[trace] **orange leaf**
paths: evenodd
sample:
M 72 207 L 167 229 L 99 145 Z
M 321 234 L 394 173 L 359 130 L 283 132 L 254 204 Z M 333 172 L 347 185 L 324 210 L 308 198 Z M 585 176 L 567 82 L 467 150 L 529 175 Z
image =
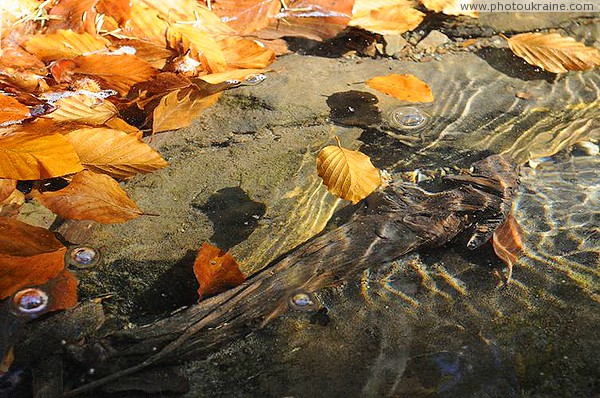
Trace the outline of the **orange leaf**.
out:
M 213 11 L 223 19 L 231 27 L 240 35 L 247 35 L 257 30 L 267 27 L 271 21 L 279 12 L 281 8 L 281 0 L 220 0 L 212 6 Z
M 221 48 L 222 53 L 229 67 L 248 69 L 257 69 L 264 68 L 270 64 L 275 60 L 275 53 L 271 50 L 260 45 L 256 42 L 238 37 L 227 37 L 218 40 L 218 44 Z
M 146 61 L 155 68 L 162 69 L 165 65 L 167 60 L 173 55 L 173 51 L 165 47 L 166 43 L 158 44 L 146 40 L 128 39 L 124 39 L 122 40 L 116 40 L 112 43 L 121 47 L 126 46 L 134 48 L 136 50 L 135 55 L 139 58 Z
M 227 63 L 219 45 L 212 36 L 214 35 L 202 31 L 191 25 L 185 25 L 177 24 L 170 26 L 167 30 L 167 40 L 171 48 L 178 50 L 181 54 L 185 54 L 189 52 L 191 56 L 202 64 L 207 71 L 214 73 L 225 71 Z
M 46 229 L 30 225 L 14 219 L 0 217 L 0 255 L 17 256 L 32 256 L 57 251 L 63 247 L 62 243 L 56 238 L 54 234 Z
M 56 214 L 64 218 L 82 220 L 91 220 L 104 223 L 117 223 L 136 218 L 144 214 L 113 178 L 103 174 L 99 174 L 85 170 L 75 175 L 67 187 L 53 192 L 34 192 L 34 198 Z
M 2 48 L 0 55 L 0 82 L 4 81 L 22 90 L 29 92 L 41 92 L 47 89 L 48 87 L 43 78 L 46 74 L 46 66 L 38 59 L 20 48 L 9 48 Z
M 96 55 L 80 56 L 69 60 L 59 61 L 52 65 L 51 71 L 55 79 L 59 82 L 70 82 L 72 79 L 70 75 L 75 74 L 80 74 L 94 76 L 101 80 L 105 88 L 113 89 L 117 91 L 122 95 L 126 95 L 132 85 L 149 79 L 157 73 L 156 69 L 145 61 L 133 55 L 116 55 L 98 54 Z
M 454 0 L 420 0 L 421 3 L 429 10 L 436 12 L 441 12 L 447 15 L 464 15 L 476 18 L 478 17 L 478 12 L 471 10 L 463 10 L 464 5 L 470 5 L 474 1 Z
M 108 174 L 116 178 L 129 178 L 139 172 L 151 172 L 167 166 L 166 161 L 153 148 L 141 141 L 134 135 L 120 131 L 107 128 L 83 128 L 68 133 L 66 137 L 74 146 L 80 157 L 82 164 L 93 171 Z
M 398 35 L 414 29 L 421 23 L 425 15 L 421 12 L 415 9 L 412 2 L 405 0 L 356 0 L 354 7 L 354 14 L 351 21 L 347 24 L 350 26 L 355 26 L 377 33 L 384 35 Z
M 523 249 L 523 231 L 515 218 L 511 215 L 509 215 L 504 223 L 495 230 L 492 239 L 492 243 L 494 251 L 499 258 L 507 265 L 509 271 L 508 274 L 507 282 L 510 281 L 512 274 L 513 266 L 517 261 Z
M 131 16 L 131 11 L 132 5 L 130 0 L 100 0 L 96 6 L 96 8 L 99 13 L 113 17 L 119 24 L 125 23 Z
M 45 312 L 49 312 L 66 309 L 73 307 L 77 304 L 77 279 L 73 273 L 65 269 L 62 271 L 54 278 L 41 287 L 48 295 L 50 299 L 49 305 Z
M 96 36 L 86 32 L 82 33 L 76 33 L 70 30 L 58 30 L 56 33 L 35 35 L 26 42 L 24 44 L 25 49 L 30 53 L 36 56 L 43 61 L 47 62 L 67 58 L 71 58 L 89 53 L 93 53 L 107 49 L 110 44 L 109 41 L 99 36 Z
M 5 124 L 13 124 L 18 122 L 26 118 L 30 115 L 28 107 L 22 104 L 15 99 L 6 95 L 0 94 L 0 125 Z
M 192 120 L 198 116 L 202 111 L 212 105 L 218 100 L 220 93 L 218 93 L 195 99 L 191 99 L 193 92 L 191 91 L 184 97 L 180 99 L 178 97 L 182 90 L 173 91 L 161 98 L 159 105 L 153 110 L 153 133 L 154 133 L 186 127 L 191 124 Z
M 64 248 L 49 253 L 45 253 L 27 257 L 20 257 L 4 255 L 0 255 L 0 299 L 4 299 L 24 287 L 44 284 L 51 279 L 57 276 L 64 268 L 64 259 L 66 252 L 66 248 Z
M 392 74 L 385 76 L 379 76 L 369 79 L 366 83 L 369 87 L 404 101 L 415 102 L 432 102 L 434 99 L 432 92 L 428 85 L 413 75 L 407 74 L 403 75 L 399 74 Z
M 99 0 L 60 0 L 56 5 L 51 8 L 48 14 L 51 16 L 48 21 L 48 33 L 56 32 L 61 29 L 71 29 L 78 32 L 85 31 L 94 34 L 96 33 L 96 18 L 97 14 L 94 8 Z
M 225 82 L 231 80 L 238 80 L 242 82 L 247 78 L 253 75 L 263 74 L 268 71 L 265 69 L 233 69 L 233 70 L 201 76 L 200 79 L 206 82 L 214 85 Z
M 231 255 L 212 245 L 203 243 L 197 255 L 194 265 L 194 273 L 199 283 L 198 295 L 200 299 L 207 296 L 215 295 L 228 289 L 239 285 L 245 281 L 246 275 L 241 272 L 237 263 Z
M 20 180 L 31 180 L 51 178 L 79 172 L 82 167 L 72 145 L 60 134 L 43 135 L 23 133 L 14 133 L 6 136 L 0 136 L 0 178 L 6 178 Z
M 75 94 L 58 99 L 54 104 L 58 109 L 42 117 L 51 119 L 57 122 L 67 122 L 67 121 L 91 124 L 94 125 L 100 125 L 105 123 L 119 113 L 115 105 L 108 101 L 90 95 L 82 94 Z
M 0 202 L 2 202 L 9 197 L 16 188 L 16 184 L 17 182 L 16 180 L 8 179 L 0 179 Z

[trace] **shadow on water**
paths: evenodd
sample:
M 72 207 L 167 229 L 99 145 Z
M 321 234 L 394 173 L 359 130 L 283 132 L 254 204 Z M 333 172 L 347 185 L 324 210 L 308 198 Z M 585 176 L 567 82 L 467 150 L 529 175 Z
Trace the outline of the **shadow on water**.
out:
M 210 239 L 210 241 L 223 250 L 227 251 L 234 246 L 246 240 L 258 225 L 260 218 L 266 213 L 266 206 L 262 203 L 253 201 L 244 190 L 239 187 L 227 187 L 221 189 L 211 196 L 204 204 L 192 203 L 193 207 L 202 212 L 209 218 L 213 225 L 214 232 Z
M 487 47 L 477 51 L 475 54 L 488 63 L 491 67 L 504 74 L 511 77 L 526 81 L 539 80 L 544 80 L 552 84 L 556 79 L 557 75 L 553 73 L 547 72 L 542 70 L 538 67 L 531 65 L 522 59 L 518 57 L 507 48 L 497 48 Z

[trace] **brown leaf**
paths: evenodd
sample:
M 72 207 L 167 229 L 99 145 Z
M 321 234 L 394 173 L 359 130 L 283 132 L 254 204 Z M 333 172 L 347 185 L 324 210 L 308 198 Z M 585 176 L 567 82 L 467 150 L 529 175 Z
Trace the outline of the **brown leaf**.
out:
M 134 135 L 120 131 L 107 128 L 83 128 L 68 133 L 66 137 L 75 147 L 82 163 L 85 167 L 95 172 L 108 174 L 116 178 L 129 178 L 140 172 L 151 172 L 167 166 L 166 161 L 153 148 L 141 141 Z
M 32 37 L 24 43 L 25 49 L 30 53 L 36 56 L 43 61 L 47 62 L 67 58 L 72 58 L 78 56 L 105 50 L 109 47 L 110 42 L 102 37 L 93 35 L 86 32 L 80 33 L 76 33 L 71 30 L 60 30 L 51 34 L 39 34 Z
M 510 280 L 512 275 L 513 266 L 518 260 L 523 250 L 523 231 L 513 215 L 509 215 L 504 223 L 494 231 L 492 238 L 492 243 L 494 251 L 499 258 L 507 265 L 508 271 L 507 284 Z
M 16 185 L 17 181 L 12 179 L 0 179 L 0 202 L 1 202 L 8 198 L 16 188 Z
M 193 93 L 191 90 L 184 98 L 179 99 L 179 95 L 184 89 L 170 92 L 161 99 L 159 105 L 153 110 L 153 133 L 181 128 L 190 125 L 193 119 L 197 117 L 202 111 L 212 105 L 218 100 L 220 93 L 213 94 L 208 96 L 195 99 L 191 99 Z
M 468 2 L 463 0 L 420 0 L 421 4 L 423 4 L 428 10 L 436 12 L 441 12 L 447 15 L 464 15 L 476 18 L 478 17 L 478 12 L 471 10 L 464 10 L 460 7 L 468 4 L 472 4 L 472 1 Z
M 360 152 L 347 149 L 341 147 L 338 141 L 338 146 L 328 146 L 322 149 L 319 153 L 316 161 L 318 174 L 323 180 L 324 184 L 332 194 L 343 199 L 356 203 L 369 195 L 382 184 L 381 172 L 372 164 L 368 156 Z
M 19 122 L 30 116 L 29 108 L 13 98 L 3 94 L 0 94 L 0 125 L 5 124 L 11 124 Z
M 84 94 L 76 94 L 74 95 L 66 96 L 53 103 L 58 108 L 44 117 L 59 122 L 72 122 L 85 123 L 95 125 L 100 125 L 105 123 L 118 114 L 118 110 L 115 105 L 109 101 L 96 97 Z
M 121 40 L 114 40 L 113 43 L 121 47 L 124 46 L 132 47 L 136 50 L 135 55 L 139 58 L 148 62 L 153 67 L 157 69 L 161 69 L 165 66 L 167 59 L 173 56 L 174 52 L 165 47 L 165 43 L 160 44 L 160 45 L 149 41 L 133 39 L 123 39 Z
M 17 218 L 23 205 L 24 205 L 26 199 L 24 194 L 18 190 L 14 189 L 4 200 L 0 202 L 0 217 L 13 218 Z M 1 181 L 6 181 L 5 179 Z
M 57 239 L 53 233 L 45 229 L 27 224 L 14 219 L 0 217 L 0 255 L 19 256 L 32 256 L 56 251 L 64 247 L 62 243 Z
M 15 133 L 8 135 L 0 136 L 0 178 L 4 178 L 20 180 L 31 180 L 52 178 L 74 173 L 83 169 L 78 157 L 72 145 L 60 134 L 45 135 L 22 133 Z
M 117 223 L 136 218 L 144 214 L 113 178 L 103 174 L 98 174 L 91 171 L 84 170 L 75 175 L 68 186 L 57 191 L 38 192 L 34 191 L 34 198 L 56 214 L 66 219 L 89 220 L 105 223 Z
M 392 74 L 385 76 L 379 76 L 369 79 L 366 83 L 369 87 L 404 101 L 415 102 L 432 102 L 434 99 L 432 92 L 428 85 L 413 75 L 407 74 Z
M 133 55 L 119 55 L 95 54 L 93 55 L 80 56 L 69 60 L 58 61 L 52 65 L 51 70 L 53 76 L 59 82 L 71 82 L 73 74 L 79 74 L 93 76 L 100 79 L 104 88 L 113 89 L 117 91 L 122 95 L 126 95 L 131 87 L 136 83 L 144 81 L 149 79 L 157 73 L 156 69 L 145 61 Z
M 77 304 L 77 280 L 76 275 L 65 269 L 55 277 L 42 286 L 40 287 L 48 294 L 50 301 L 48 308 L 45 311 L 45 313 L 66 309 L 73 307 Z
M 63 248 L 52 252 L 25 257 L 0 255 L 0 299 L 4 299 L 19 290 L 25 287 L 45 284 L 47 282 L 58 275 L 64 268 L 64 258 L 67 248 Z
M 414 29 L 420 25 L 425 15 L 421 12 L 413 8 L 413 3 L 407 0 L 357 0 L 354 5 L 354 13 L 352 19 L 348 24 L 350 26 L 356 26 L 372 32 L 384 35 L 398 35 Z
M 511 50 L 517 55 L 532 65 L 540 67 L 548 72 L 557 73 L 565 73 L 569 71 L 576 71 L 592 69 L 600 64 L 600 51 L 592 47 L 587 47 L 583 44 L 570 37 L 565 37 L 555 33 L 546 34 L 538 33 L 522 33 L 509 38 L 503 36 L 507 41 Z
M 241 272 L 237 263 L 231 255 L 212 245 L 203 243 L 198 253 L 193 267 L 195 275 L 200 285 L 198 291 L 199 298 L 201 299 L 207 296 L 215 295 L 231 288 L 239 285 L 245 281 L 246 275 Z

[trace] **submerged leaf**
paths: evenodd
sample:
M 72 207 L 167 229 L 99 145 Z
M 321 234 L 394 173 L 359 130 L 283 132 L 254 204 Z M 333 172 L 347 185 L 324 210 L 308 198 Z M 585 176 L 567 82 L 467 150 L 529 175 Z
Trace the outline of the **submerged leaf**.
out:
M 56 251 L 64 247 L 63 245 L 56 237 L 53 233 L 44 228 L 33 226 L 14 219 L 0 217 L 0 255 L 19 256 L 33 256 Z
M 507 265 L 508 271 L 507 284 L 510 280 L 512 275 L 513 265 L 518 261 L 523 249 L 523 231 L 513 215 L 509 215 L 504 223 L 493 232 L 492 243 L 494 251 L 499 258 Z
M 507 41 L 511 50 L 517 55 L 532 65 L 540 67 L 549 72 L 556 73 L 564 73 L 570 71 L 578 71 L 592 69 L 600 64 L 600 51 L 592 47 L 587 47 L 583 44 L 570 37 L 565 37 L 555 33 L 548 34 L 536 33 L 523 33 L 508 38 L 503 36 Z
M 228 289 L 239 285 L 245 281 L 246 275 L 241 272 L 237 263 L 231 255 L 212 245 L 203 243 L 197 255 L 194 265 L 194 273 L 200 285 L 198 291 L 199 299 L 220 293 Z
M 319 176 L 332 194 L 343 199 L 356 203 L 369 195 L 382 184 L 382 180 L 380 171 L 371 162 L 368 156 L 360 152 L 343 148 L 339 146 L 328 146 L 322 149 L 317 158 L 317 171 Z
M 8 198 L 16 188 L 17 181 L 16 180 L 8 179 L 0 179 L 0 202 L 1 202 Z
M 85 167 L 96 172 L 108 174 L 116 178 L 129 178 L 140 172 L 151 172 L 167 166 L 166 161 L 153 148 L 141 141 L 134 135 L 120 131 L 107 128 L 83 128 L 68 133 L 66 137 L 75 147 L 82 163 Z
M 178 97 L 183 90 L 177 90 L 169 93 L 162 98 L 159 104 L 153 111 L 153 133 L 154 133 L 186 127 L 191 124 L 192 120 L 198 116 L 203 110 L 211 106 L 218 100 L 220 93 L 218 93 L 195 99 L 191 99 L 193 92 L 191 91 L 181 99 Z
M 35 192 L 33 197 L 56 214 L 66 219 L 89 220 L 105 223 L 117 223 L 136 218 L 144 214 L 113 178 L 103 174 L 99 174 L 85 170 L 75 175 L 68 186 L 57 191 Z
M 369 79 L 366 83 L 369 87 L 404 101 L 415 102 L 432 102 L 434 99 L 431 89 L 428 85 L 413 75 L 407 74 L 392 74 L 385 76 L 379 76 Z

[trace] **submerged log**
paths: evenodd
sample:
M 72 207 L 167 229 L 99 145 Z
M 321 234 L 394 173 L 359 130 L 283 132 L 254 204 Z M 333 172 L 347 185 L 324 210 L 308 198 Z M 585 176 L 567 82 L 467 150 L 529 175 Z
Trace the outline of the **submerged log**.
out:
M 512 198 L 518 183 L 518 169 L 508 157 L 495 155 L 474 164 L 472 173 L 445 177 L 442 190 L 432 193 L 412 183 L 397 182 L 372 194 L 361 202 L 349 221 L 335 229 L 312 238 L 252 276 L 243 284 L 155 323 L 127 331 L 118 331 L 94 340 L 89 339 L 82 345 L 71 345 L 69 350 L 74 358 L 85 367 L 94 369 L 98 379 L 68 391 L 66 395 L 71 396 L 92 390 L 153 365 L 202 358 L 233 338 L 243 336 L 264 326 L 288 308 L 299 308 L 311 305 L 313 293 L 323 288 L 340 284 L 373 265 L 391 261 L 413 251 L 442 245 L 462 234 L 466 235 L 469 249 L 474 249 L 489 240 L 495 230 L 506 218 L 510 211 Z

